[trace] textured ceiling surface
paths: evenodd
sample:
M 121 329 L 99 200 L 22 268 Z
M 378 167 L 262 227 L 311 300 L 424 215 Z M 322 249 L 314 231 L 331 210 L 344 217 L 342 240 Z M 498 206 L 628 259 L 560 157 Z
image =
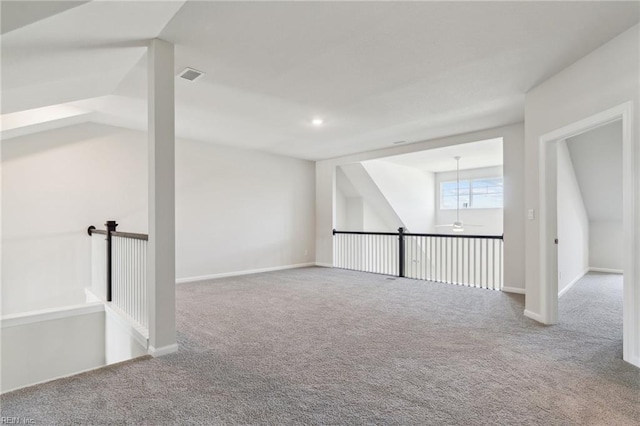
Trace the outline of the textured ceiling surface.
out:
M 524 93 L 638 22 L 638 2 L 221 2 L 187 1 L 143 2 L 91 1 L 69 7 L 61 2 L 40 13 L 3 4 L 3 22 L 12 22 L 2 39 L 2 114 L 81 100 L 93 121 L 139 129 L 146 128 L 146 80 L 145 39 L 159 37 L 176 44 L 176 74 L 187 66 L 206 72 L 197 82 L 176 81 L 176 130 L 179 137 L 250 148 L 301 158 L 322 159 L 387 147 L 398 141 L 414 142 L 509 124 L 523 120 Z M 312 117 L 324 117 L 324 126 L 311 126 Z

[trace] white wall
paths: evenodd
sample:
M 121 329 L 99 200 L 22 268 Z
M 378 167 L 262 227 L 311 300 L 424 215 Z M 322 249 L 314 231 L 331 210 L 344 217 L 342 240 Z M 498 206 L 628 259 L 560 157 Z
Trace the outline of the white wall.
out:
M 356 163 L 346 164 L 336 168 L 336 188 L 341 189 L 347 198 L 362 198 L 362 215 L 366 214 L 369 218 L 366 225 L 362 223 L 358 226 L 358 230 L 390 232 L 396 230 L 401 226 L 406 226 L 372 177 L 361 163 L 355 162 Z M 353 221 L 347 230 L 355 230 Z M 337 204 L 340 199 L 336 199 L 336 207 L 339 211 L 342 207 Z M 361 213 L 353 212 L 349 214 L 359 214 Z
M 347 216 L 346 228 L 343 230 L 354 231 L 364 231 L 364 214 L 363 199 L 360 197 L 350 197 L 346 199 L 346 218 Z
M 309 263 L 315 260 L 314 235 L 315 211 L 314 162 L 199 142 L 179 140 L 176 146 L 176 258 L 178 279 L 257 269 Z
M 105 327 L 103 332 L 105 344 L 105 364 L 108 365 L 128 360 L 148 354 L 148 342 L 146 337 L 139 331 L 139 327 L 134 327 L 132 322 L 126 319 L 120 314 L 116 313 L 107 306 L 105 312 Z
M 631 139 L 636 151 L 633 169 L 640 170 L 637 154 L 640 125 L 640 83 L 639 26 L 636 25 L 530 91 L 525 99 L 526 187 L 526 208 L 540 213 L 539 194 L 542 183 L 539 179 L 539 149 L 541 136 L 630 101 L 633 105 Z M 546 285 L 540 274 L 540 223 L 537 219 L 526 222 L 526 311 L 531 317 L 546 321 L 542 303 L 543 289 Z M 632 237 L 634 247 L 640 247 L 640 197 L 636 196 L 634 201 L 626 207 L 632 214 L 636 232 Z M 625 282 L 625 292 L 631 306 L 640 307 L 639 277 L 637 271 L 632 281 Z M 627 311 L 625 325 L 626 330 L 640 330 L 640 308 Z M 624 353 L 632 353 L 630 361 L 640 366 L 640 340 L 636 337 L 634 342 L 629 341 Z M 630 259 L 629 265 L 640 265 L 640 257 L 637 252 L 634 259 Z M 640 174 L 635 172 L 634 185 L 640 187 Z
M 336 218 L 335 229 L 340 230 L 344 230 L 348 229 L 347 226 L 347 198 L 341 189 L 337 185 L 336 190 Z
M 460 219 L 465 224 L 483 225 L 478 227 L 465 226 L 465 230 L 460 234 L 491 235 L 503 235 L 503 208 L 479 209 L 468 209 L 460 208 Z M 440 209 L 440 184 L 443 182 L 456 180 L 456 171 L 451 172 L 443 172 L 435 174 L 436 218 L 437 225 L 452 224 L 456 219 L 456 210 L 444 210 Z M 460 180 L 468 179 L 503 177 L 503 168 L 498 166 L 474 169 L 460 170 Z M 445 228 L 441 227 L 436 229 L 438 233 L 446 234 L 451 233 L 451 228 Z
M 336 229 L 345 231 L 389 232 L 389 225 L 383 220 L 375 209 L 362 197 L 344 197 L 343 193 L 338 190 L 336 196 L 336 207 L 337 211 L 336 222 Z
M 434 213 L 434 174 L 416 169 L 380 160 L 364 161 L 362 165 L 380 190 L 409 232 L 422 233 L 434 233 L 435 220 Z M 389 229 L 390 232 L 396 229 Z
M 540 275 L 540 246 L 539 209 L 539 146 L 540 136 L 629 101 L 634 101 L 634 132 L 633 137 L 637 147 L 640 105 L 638 104 L 640 88 L 638 75 L 640 75 L 638 46 L 639 34 L 637 25 L 622 34 L 533 89 L 526 95 L 525 110 L 525 140 L 526 208 L 536 211 L 536 219 L 526 222 L 526 310 L 535 316 L 542 317 L 541 300 L 543 281 Z M 640 217 L 636 204 L 636 227 L 640 230 Z M 636 296 L 636 306 L 640 306 L 640 291 Z M 640 236 L 636 234 L 636 246 L 640 246 Z M 640 348 L 635 348 L 634 353 L 640 353 Z M 640 264 L 640 259 L 636 259 L 634 264 Z M 640 318 L 635 318 L 636 322 L 640 323 Z M 636 196 L 636 203 L 640 198 Z M 636 164 L 636 170 L 640 169 Z
M 73 374 L 105 365 L 105 316 L 100 303 L 98 312 L 79 313 L 61 318 L 24 323 L 2 319 L 2 350 L 1 363 L 2 379 L 1 388 L 2 392 Z M 81 307 L 80 311 L 92 311 L 91 307 Z
M 335 221 L 335 196 L 334 192 L 335 182 L 335 168 L 340 165 L 386 157 L 401 154 L 501 137 L 503 137 L 505 197 L 504 220 L 504 282 L 507 290 L 520 292 L 524 291 L 524 202 L 524 128 L 522 123 L 509 126 L 405 145 L 317 162 L 316 167 L 316 243 L 317 263 L 331 266 L 333 257 L 332 231 Z
M 589 267 L 615 271 L 621 271 L 623 267 L 624 249 L 622 175 L 622 124 L 619 120 L 568 139 L 566 141 L 589 220 Z
M 90 224 L 102 229 L 105 220 L 116 219 L 124 231 L 147 233 L 146 185 L 147 181 L 146 140 L 137 133 L 113 127 L 91 124 L 85 124 L 2 141 L 2 315 L 74 304 L 84 303 L 84 287 L 89 285 L 90 269 L 90 239 L 85 230 Z
M 589 264 L 590 268 L 604 270 L 608 270 L 612 272 L 619 272 L 623 271 L 624 267 L 623 261 L 624 257 L 624 231 L 621 221 L 589 221 Z
M 5 316 L 2 317 L 2 351 L 1 362 L 2 380 L 0 390 L 3 392 L 70 375 L 135 358 L 147 354 L 147 338 L 126 319 L 101 302 L 95 302 L 86 304 Z
M 375 208 L 365 201 L 363 204 L 363 230 L 375 232 L 387 232 L 390 230 L 389 225 L 379 214 Z
M 108 126 L 88 123 L 2 141 L 2 315 L 84 302 L 84 287 L 90 284 L 90 239 L 85 231 L 90 224 L 102 228 L 107 219 L 117 220 L 121 231 L 147 233 L 147 139 L 144 133 Z M 178 140 L 176 144 L 176 188 L 177 278 L 186 278 L 314 262 L 314 166 L 312 162 L 199 142 Z
M 389 204 L 361 164 L 353 164 L 336 168 L 336 218 L 335 229 L 343 231 L 373 231 L 388 232 L 397 229 L 399 220 Z
M 524 126 L 522 125 L 514 129 L 514 134 L 503 140 L 503 170 L 504 196 L 503 223 L 505 259 L 504 268 L 504 290 L 525 293 L 525 173 L 525 167 Z
M 336 199 L 335 195 L 336 183 L 336 163 L 329 161 L 320 161 L 316 163 L 316 227 L 315 231 L 316 245 L 316 264 L 329 267 L 333 265 L 333 235 L 332 231 L 336 228 L 336 217 L 335 213 Z
M 589 265 L 589 221 L 566 142 L 561 140 L 557 147 L 557 201 L 558 252 L 558 293 L 562 294 L 566 289 L 587 272 Z

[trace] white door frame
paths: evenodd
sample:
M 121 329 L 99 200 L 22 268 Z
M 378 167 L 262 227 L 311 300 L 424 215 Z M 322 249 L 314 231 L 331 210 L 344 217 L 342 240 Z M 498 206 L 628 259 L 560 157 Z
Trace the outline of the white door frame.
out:
M 640 306 L 636 306 L 635 301 L 640 292 L 640 284 L 637 280 L 637 273 L 634 260 L 638 258 L 634 241 L 636 233 L 635 213 L 635 203 L 636 185 L 635 176 L 637 141 L 633 141 L 633 102 L 630 101 L 541 136 L 539 142 L 539 161 L 540 259 L 541 315 L 545 324 L 553 324 L 558 322 L 558 274 L 557 247 L 554 241 L 557 235 L 557 143 L 561 141 L 617 120 L 622 120 L 623 150 L 623 215 L 624 243 L 624 275 L 623 360 L 640 367 L 640 354 L 634 353 L 639 346 L 640 334 Z

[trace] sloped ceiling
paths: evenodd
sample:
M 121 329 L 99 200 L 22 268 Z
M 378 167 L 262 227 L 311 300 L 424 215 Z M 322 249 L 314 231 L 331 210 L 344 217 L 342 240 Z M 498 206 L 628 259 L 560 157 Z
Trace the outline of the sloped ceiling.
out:
M 622 221 L 623 211 L 623 195 L 622 186 L 623 182 L 622 169 L 622 127 L 621 122 L 617 121 L 582 134 L 567 140 L 567 145 L 586 211 L 590 221 Z
M 88 3 L 88 1 L 59 1 L 52 0 L 48 1 L 2 1 L 2 12 L 0 33 L 4 34 L 22 27 L 63 12 L 66 10 Z
M 146 128 L 146 85 L 144 40 L 158 36 L 176 44 L 176 73 L 188 66 L 207 72 L 203 78 L 194 83 L 176 80 L 176 130 L 181 137 L 250 148 L 306 159 L 321 159 L 386 147 L 399 140 L 414 142 L 514 123 L 522 120 L 525 92 L 638 22 L 638 2 L 262 2 L 148 1 L 140 2 L 94 1 L 44 17 L 32 16 L 25 25 L 8 32 L 2 41 L 2 114 L 66 102 L 87 100 L 83 106 L 93 111 L 92 120 L 139 129 Z M 326 125 L 316 128 L 309 122 L 314 116 L 324 117 Z
M 3 34 L 1 42 L 2 74 L 2 114 L 108 95 L 112 94 L 125 76 L 145 54 L 147 40 L 157 37 L 184 2 L 144 2 L 112 1 L 70 2 L 54 2 L 56 7 L 45 6 L 41 9 L 22 2 L 1 1 L 2 22 L 9 22 L 14 29 Z

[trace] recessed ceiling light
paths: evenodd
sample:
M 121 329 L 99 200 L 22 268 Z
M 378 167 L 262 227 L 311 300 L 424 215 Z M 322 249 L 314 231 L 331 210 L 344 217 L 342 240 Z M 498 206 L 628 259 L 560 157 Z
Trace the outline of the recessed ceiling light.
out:
M 322 126 L 320 125 L 324 124 L 324 119 L 318 117 L 313 119 L 312 119 L 311 123 L 316 126 Z

